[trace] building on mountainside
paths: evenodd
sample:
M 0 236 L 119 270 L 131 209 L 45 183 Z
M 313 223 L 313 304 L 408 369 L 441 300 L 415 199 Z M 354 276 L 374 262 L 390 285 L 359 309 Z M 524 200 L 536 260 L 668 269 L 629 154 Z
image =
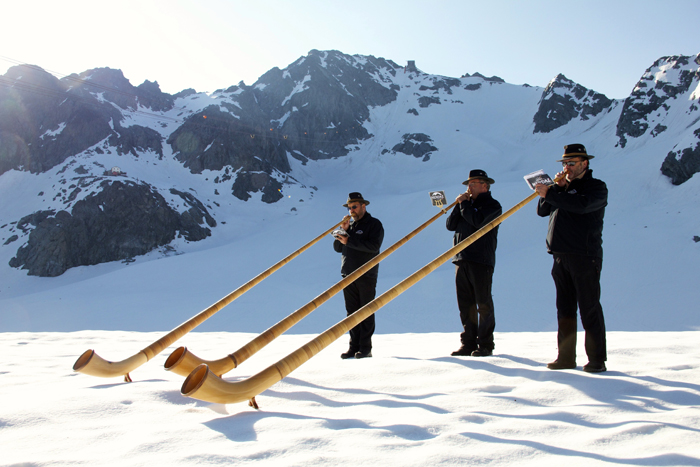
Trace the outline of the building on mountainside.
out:
M 119 167 L 115 166 L 116 167 L 113 167 L 109 170 L 104 172 L 105 177 L 106 176 L 126 176 L 126 172 L 122 171 Z

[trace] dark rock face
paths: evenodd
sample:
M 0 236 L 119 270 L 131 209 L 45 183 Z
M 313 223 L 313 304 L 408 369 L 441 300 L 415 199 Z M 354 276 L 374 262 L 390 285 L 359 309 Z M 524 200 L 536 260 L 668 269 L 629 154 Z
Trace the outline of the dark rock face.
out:
M 163 159 L 162 136 L 154 130 L 144 127 L 136 125 L 127 128 L 123 128 L 118 122 L 114 122 L 115 130 L 110 136 L 108 141 L 110 145 L 116 147 L 117 153 L 121 155 L 129 153 L 135 157 L 139 157 L 139 152 L 143 152 L 151 150 L 158 154 L 159 159 Z
M 658 136 L 661 133 L 668 129 L 668 127 L 664 125 L 658 124 L 657 124 L 651 132 L 650 134 L 654 137 Z
M 235 170 L 252 171 L 271 171 L 274 167 L 283 172 L 289 172 L 290 168 L 286 155 L 278 141 L 266 137 L 262 124 L 258 124 L 255 128 L 242 124 L 240 120 L 230 113 L 218 107 L 210 106 L 189 118 L 168 138 L 167 143 L 171 145 L 176 158 L 194 173 L 200 173 L 204 170 L 220 170 L 229 165 Z
M 566 124 L 575 119 L 587 120 L 592 116 L 596 116 L 610 107 L 613 102 L 604 95 L 588 89 L 568 79 L 560 73 L 545 89 L 539 103 L 538 109 L 532 120 L 535 124 L 534 133 L 547 133 Z
M 191 88 L 188 88 L 173 95 L 172 97 L 175 99 L 189 97 L 187 96 L 193 95 L 197 93 L 195 89 Z
M 432 104 L 441 104 L 440 98 L 438 97 L 426 96 L 422 96 L 418 99 L 419 105 L 419 107 L 424 108 L 426 108 Z
M 161 91 L 157 82 L 151 82 L 147 80 L 136 88 L 139 104 L 154 111 L 167 111 L 173 108 L 174 104 L 174 97 Z
M 674 185 L 679 185 L 687 181 L 696 173 L 700 172 L 700 128 L 693 133 L 698 141 L 693 149 L 693 146 L 676 151 L 670 151 L 662 164 L 660 171 L 666 176 L 669 177 Z
M 201 201 L 200 201 L 190 193 L 184 192 L 172 188 L 168 191 L 181 197 L 185 205 L 191 207 L 186 211 L 181 214 L 181 226 L 180 233 L 189 241 L 195 241 L 203 239 L 211 235 L 210 230 L 202 226 L 205 222 L 210 227 L 214 228 L 217 224 L 214 218 L 210 215 L 208 211 Z
M 477 72 L 472 75 L 472 77 L 477 77 L 482 79 L 485 81 L 493 83 L 505 83 L 505 80 L 497 76 L 493 76 L 489 78 L 486 77 L 478 72 Z
M 281 141 L 291 154 L 300 153 L 312 160 L 326 159 L 344 156 L 348 151 L 346 147 L 370 136 L 362 125 L 369 117 L 369 107 L 387 105 L 396 99 L 398 90 L 389 77 L 395 76 L 399 66 L 390 61 L 373 57 L 348 56 L 337 51 L 320 52 L 312 49 L 307 56 L 299 59 L 283 71 L 274 68 L 261 77 L 252 89 L 261 109 L 280 133 L 297 137 Z
M 238 175 L 233 185 L 233 194 L 240 199 L 246 201 L 252 196 L 248 193 L 262 191 L 263 194 L 261 200 L 269 204 L 276 202 L 283 197 L 280 191 L 283 184 L 273 177 L 264 172 L 251 173 L 247 172 Z
M 291 172 L 288 155 L 303 161 L 342 157 L 348 153 L 346 146 L 356 143 L 371 136 L 361 124 L 369 118 L 369 107 L 385 105 L 397 98 L 397 88 L 387 76 L 394 76 L 400 67 L 392 62 L 372 57 L 353 57 L 334 51 L 321 52 L 314 49 L 285 69 L 272 68 L 251 87 L 242 83 L 222 91 L 223 103 L 217 107 L 212 106 L 192 116 L 167 139 L 178 159 L 194 173 L 228 167 L 237 173 L 231 192 L 241 200 L 250 199 L 250 193 L 261 191 L 265 202 L 273 202 L 281 198 L 279 175 Z
M 89 196 L 75 204 L 71 212 L 63 211 L 42 211 L 23 217 L 16 226 L 25 232 L 31 230 L 27 244 L 21 247 L 9 263 L 11 267 L 27 269 L 29 275 L 54 277 L 62 274 L 69 268 L 131 258 L 168 244 L 179 234 L 189 241 L 197 241 L 211 235 L 211 231 L 200 224 L 204 219 L 211 228 L 216 224 L 202 204 L 191 195 L 177 192 L 191 208 L 181 214 L 172 209 L 161 195 L 148 185 L 116 181 L 112 183 L 106 180 L 101 183 L 102 191 Z
M 278 190 L 282 184 L 271 175 L 275 173 L 288 173 L 290 168 L 285 149 L 278 139 L 267 137 L 261 123 L 254 127 L 248 127 L 230 113 L 211 106 L 190 118 L 169 137 L 168 142 L 173 148 L 176 159 L 181 161 L 194 173 L 200 173 L 204 170 L 226 170 L 225 175 L 216 178 L 215 182 L 222 183 L 234 177 L 228 174 L 232 168 L 236 173 L 236 179 L 231 188 L 232 194 L 244 201 L 250 199 L 252 192 L 263 191 L 266 202 L 274 202 L 282 197 Z
M 625 147 L 628 137 L 638 138 L 647 132 L 654 119 L 666 114 L 669 108 L 670 101 L 688 92 L 692 85 L 700 80 L 700 73 L 696 67 L 690 64 L 691 56 L 671 56 L 661 58 L 648 68 L 635 87 L 631 95 L 625 100 L 620 117 L 618 121 L 616 134 L 619 139 L 620 146 Z M 660 133 L 657 125 L 652 130 L 656 134 Z M 697 106 L 691 106 L 691 111 L 697 111 Z M 694 63 L 699 66 L 697 55 Z
M 472 77 L 480 78 L 485 81 L 493 83 L 505 83 L 505 80 L 497 76 L 493 76 L 489 78 L 485 76 L 478 72 L 476 72 L 472 75 L 468 74 L 470 73 L 465 73 L 465 74 L 461 76 L 461 78 L 465 78 Z
M 635 87 L 633 92 L 625 101 L 617 126 L 616 133 L 621 147 L 625 147 L 629 137 L 638 138 L 646 134 L 656 137 L 661 133 L 670 130 L 667 126 L 659 122 L 665 122 L 672 107 L 682 109 L 688 116 L 695 116 L 688 128 L 696 127 L 691 137 L 679 136 L 679 142 L 666 156 L 659 170 L 670 179 L 674 185 L 679 185 L 687 181 L 696 173 L 700 172 L 700 129 L 696 126 L 700 118 L 700 96 L 693 94 L 700 84 L 700 54 L 694 57 L 684 56 L 662 57 L 648 68 Z
M 437 93 L 441 90 L 445 91 L 448 94 L 452 94 L 452 88 L 461 86 L 461 82 L 459 79 L 451 78 L 439 78 L 437 77 L 432 79 L 433 85 L 429 87 L 427 86 L 423 85 L 418 89 L 421 91 L 431 90 Z
M 391 149 L 394 153 L 399 152 L 419 158 L 423 158 L 423 161 L 429 161 L 431 152 L 439 150 L 438 148 L 429 143 L 433 142 L 431 137 L 425 134 L 419 133 L 415 133 L 413 134 L 404 134 L 402 143 L 396 145 Z
M 123 116 L 117 108 L 137 110 L 138 105 L 159 110 L 172 109 L 173 101 L 172 97 L 161 92 L 156 83 L 145 82 L 138 88 L 132 87 L 120 71 L 106 68 L 91 70 L 78 75 L 74 74 L 59 80 L 38 67 L 22 65 L 11 68 L 1 79 L 3 84 L 0 88 L 0 175 L 11 169 L 26 170 L 36 173 L 47 171 L 71 157 L 108 138 L 120 148 L 121 153 L 135 153 L 134 149 L 151 150 L 162 156 L 162 138 L 155 131 L 136 125 L 126 128 L 122 127 Z

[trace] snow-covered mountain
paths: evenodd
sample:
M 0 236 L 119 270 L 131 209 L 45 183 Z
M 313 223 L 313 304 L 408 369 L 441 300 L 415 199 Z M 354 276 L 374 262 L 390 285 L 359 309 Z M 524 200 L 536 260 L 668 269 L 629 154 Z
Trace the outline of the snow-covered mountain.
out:
M 678 307 L 696 307 L 700 230 L 697 173 L 700 169 L 700 58 L 682 56 L 662 57 L 646 70 L 626 100 L 612 100 L 559 74 L 546 87 L 518 86 L 476 73 L 456 78 L 433 75 L 380 58 L 315 50 L 281 70 L 274 67 L 251 86 L 241 83 L 208 95 L 189 90 L 170 96 L 148 81 L 134 88 L 119 70 L 97 69 L 59 79 L 35 67 L 17 66 L 0 79 L 0 301 L 3 310 L 0 330 L 71 330 L 60 325 L 62 313 L 84 314 L 84 328 L 153 330 L 172 327 L 232 290 L 335 223 L 344 213 L 342 206 L 349 191 L 360 191 L 371 201 L 370 212 L 385 223 L 387 247 L 434 214 L 427 192 L 444 189 L 453 200 L 471 168 L 482 168 L 497 180 L 492 193 L 507 208 L 530 194 L 521 176 L 542 167 L 553 175 L 565 143 L 582 142 L 596 158 L 591 162 L 595 175 L 608 183 L 611 192 L 604 234 L 605 261 L 603 290 L 609 327 L 620 330 L 680 330 L 700 327 L 700 316 L 689 322 L 686 314 L 673 315 Z M 545 223 L 527 208 L 501 226 L 494 289 L 499 330 L 551 330 L 553 295 L 544 245 Z M 327 245 L 317 246 L 236 303 L 238 318 L 219 318 L 215 328 L 258 332 L 308 301 L 338 279 L 338 259 Z M 444 266 L 387 308 L 388 332 L 452 330 L 457 325 L 450 266 Z M 441 219 L 381 265 L 379 289 L 387 289 L 447 249 L 452 241 Z M 312 332 L 336 320 L 334 315 L 308 319 L 299 332 Z M 259 320 L 259 306 L 266 308 L 265 320 Z

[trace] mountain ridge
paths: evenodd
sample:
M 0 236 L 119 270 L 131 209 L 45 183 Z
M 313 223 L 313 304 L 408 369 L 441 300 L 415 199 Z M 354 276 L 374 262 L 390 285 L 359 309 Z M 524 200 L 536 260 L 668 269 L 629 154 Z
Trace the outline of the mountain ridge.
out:
M 700 171 L 699 85 L 698 56 L 663 56 L 647 69 L 627 99 L 613 101 L 558 74 L 545 88 L 512 85 L 497 77 L 487 78 L 478 73 L 455 78 L 432 75 L 381 58 L 313 50 L 283 69 L 272 68 L 250 87 L 243 83 L 205 95 L 189 89 L 172 96 L 161 92 L 156 81 L 133 87 L 118 69 L 96 69 L 58 79 L 36 67 L 20 66 L 11 68 L 0 82 L 0 178 L 10 171 L 27 171 L 47 180 L 37 183 L 38 198 L 19 216 L 4 212 L 0 224 L 4 250 L 16 249 L 10 260 L 12 267 L 27 269 L 34 275 L 55 276 L 74 266 L 95 264 L 94 259 L 81 262 L 55 256 L 57 249 L 48 247 L 60 216 L 67 220 L 79 203 L 116 183 L 127 190 L 148 188 L 154 197 L 161 196 L 180 227 L 174 230 L 153 222 L 151 236 L 199 241 L 210 235 L 189 235 L 194 228 L 213 235 L 230 220 L 221 205 L 260 201 L 268 205 L 281 202 L 286 191 L 304 191 L 298 202 L 312 201 L 319 181 L 308 177 L 310 166 L 333 160 L 406 156 L 427 164 L 468 141 L 474 152 L 500 154 L 521 143 L 548 147 L 567 129 L 592 138 L 616 138 L 615 147 L 638 146 L 650 138 L 672 142 L 658 158 L 657 168 L 677 186 Z M 121 229 L 87 221 L 72 224 L 67 235 L 86 239 L 88 248 L 100 251 L 98 239 L 125 238 L 128 222 Z M 179 172 L 177 184 L 153 180 L 159 168 Z M 97 253 L 98 262 L 130 259 L 133 255 L 117 248 L 120 254 Z M 130 167 L 117 176 L 106 174 L 112 162 Z M 159 241 L 137 254 L 143 254 L 168 244 Z M 144 218 L 157 218 L 156 212 L 145 210 Z M 621 112 L 611 133 L 612 117 Z M 189 201 L 174 192 L 190 196 Z

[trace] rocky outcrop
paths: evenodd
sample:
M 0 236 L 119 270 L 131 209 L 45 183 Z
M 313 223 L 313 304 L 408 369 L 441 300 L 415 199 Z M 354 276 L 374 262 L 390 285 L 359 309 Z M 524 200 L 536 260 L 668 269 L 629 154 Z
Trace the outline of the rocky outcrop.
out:
M 432 152 L 439 149 L 431 144 L 433 141 L 431 137 L 425 134 L 419 133 L 415 133 L 413 134 L 404 134 L 402 138 L 403 141 L 392 148 L 393 153 L 398 152 L 420 158 L 424 161 L 428 161 Z
M 283 70 L 274 68 L 260 78 L 251 89 L 256 100 L 260 105 L 260 110 L 269 118 L 266 122 L 275 134 L 282 135 L 280 141 L 285 149 L 295 158 L 298 153 L 311 160 L 328 159 L 345 156 L 348 152 L 347 146 L 368 138 L 369 134 L 362 124 L 369 119 L 370 107 L 383 106 L 395 100 L 399 89 L 391 80 L 401 68 L 393 62 L 370 56 L 351 56 L 335 51 L 325 51 L 311 50 L 308 55 L 299 59 Z
M 669 177 L 674 185 L 679 185 L 687 181 L 696 173 L 700 173 L 700 129 L 693 131 L 697 141 L 694 147 L 692 145 L 683 149 L 669 152 L 663 162 L 660 170 L 665 176 Z
M 180 233 L 187 241 L 196 241 L 204 238 L 210 236 L 210 230 L 203 226 L 204 223 L 213 228 L 217 225 L 216 221 L 209 213 L 203 203 L 190 193 L 171 188 L 169 192 L 182 198 L 184 205 L 190 208 L 180 214 L 181 218 L 180 227 Z
M 452 89 L 454 87 L 461 87 L 461 80 L 453 78 L 435 77 L 431 79 L 433 84 L 434 85 L 430 86 L 423 85 L 419 87 L 419 91 L 432 91 L 436 93 L 442 90 L 448 94 L 453 94 Z
M 181 98 L 185 98 L 192 95 L 197 94 L 196 90 L 192 88 L 188 88 L 184 90 L 177 93 L 172 96 L 175 99 Z
M 476 72 L 472 75 L 468 74 L 470 73 L 466 73 L 460 77 L 463 78 L 467 78 L 471 77 L 475 78 L 479 78 L 487 82 L 496 83 L 505 83 L 505 80 L 497 76 L 487 77 L 478 72 Z
M 685 131 L 678 133 L 678 142 L 667 154 L 660 168 L 662 173 L 671 179 L 672 184 L 679 185 L 690 179 L 694 174 L 700 172 L 700 128 L 698 124 L 700 118 L 700 54 L 694 57 L 686 56 L 676 56 L 662 57 L 648 68 L 635 87 L 632 93 L 625 101 L 617 126 L 616 133 L 621 147 L 625 147 L 629 138 L 639 138 L 646 134 L 655 137 L 669 129 L 667 123 L 671 114 L 675 118 L 682 113 L 690 116 L 691 124 L 685 128 L 692 131 L 692 136 Z
M 101 183 L 102 190 L 76 202 L 71 211 L 40 211 L 27 216 L 18 221 L 17 228 L 29 234 L 28 242 L 18 249 L 16 256 L 9 263 L 11 267 L 26 269 L 29 275 L 53 277 L 63 274 L 69 268 L 131 258 L 168 244 L 179 235 L 190 241 L 197 241 L 211 235 L 210 229 L 202 225 L 204 221 L 211 228 L 217 224 L 203 205 L 190 194 L 176 192 L 190 208 L 180 213 L 171 208 L 161 194 L 148 185 L 117 181 L 111 182 L 106 180 Z
M 629 97 L 625 100 L 620 117 L 618 121 L 616 133 L 621 147 L 625 147 L 628 137 L 639 138 L 652 128 L 651 132 L 659 133 L 658 122 L 665 120 L 672 102 L 686 96 L 690 102 L 688 112 L 698 112 L 698 100 L 700 96 L 688 96 L 700 84 L 700 71 L 696 65 L 700 65 L 700 55 L 695 57 L 679 56 L 662 57 L 649 67 L 640 79 Z
M 153 82 L 147 80 L 136 88 L 135 92 L 138 98 L 138 103 L 142 106 L 157 112 L 162 111 L 167 111 L 173 108 L 175 97 L 161 91 L 157 81 Z
M 533 118 L 535 126 L 533 133 L 546 133 L 565 125 L 575 119 L 587 120 L 610 108 L 613 101 L 609 99 L 604 95 L 588 89 L 566 78 L 563 74 L 559 74 L 555 79 L 551 81 L 545 89 L 539 102 L 538 109 Z
M 204 170 L 220 171 L 225 169 L 226 173 L 216 179 L 215 183 L 223 183 L 234 177 L 228 175 L 232 169 L 236 174 L 236 179 L 231 187 L 231 192 L 238 198 L 245 201 L 251 198 L 250 193 L 262 191 L 267 202 L 277 201 L 281 196 L 278 190 L 281 186 L 280 182 L 273 177 L 277 173 L 288 173 L 290 168 L 285 149 L 278 139 L 269 137 L 263 129 L 268 125 L 258 124 L 254 126 L 246 125 L 228 111 L 224 111 L 220 107 L 210 106 L 190 118 L 169 137 L 168 142 L 172 147 L 176 158 L 194 173 L 200 173 Z
M 115 147 L 118 154 L 123 155 L 128 153 L 138 158 L 141 152 L 152 151 L 158 155 L 160 160 L 163 158 L 162 137 L 159 133 L 152 129 L 137 125 L 125 128 L 115 121 L 114 124 L 114 130 L 110 135 L 108 141 L 109 146 Z
M 233 185 L 232 189 L 234 196 L 246 202 L 251 197 L 250 193 L 257 192 L 262 192 L 261 200 L 269 204 L 277 201 L 283 197 L 280 191 L 282 187 L 282 183 L 272 176 L 264 172 L 246 172 L 239 173 Z
M 173 149 L 174 156 L 194 173 L 200 173 L 204 170 L 218 171 L 230 165 L 234 170 L 253 171 L 270 171 L 274 168 L 282 172 L 289 172 L 290 168 L 285 152 L 277 140 L 273 138 L 268 138 L 263 129 L 268 126 L 260 123 L 256 125 L 242 123 L 240 118 L 216 106 L 210 106 L 188 118 L 177 130 L 171 134 L 167 141 Z
M 427 108 L 428 107 L 432 104 L 441 104 L 440 98 L 439 97 L 431 96 L 422 96 L 418 98 L 419 107 L 423 108 Z

